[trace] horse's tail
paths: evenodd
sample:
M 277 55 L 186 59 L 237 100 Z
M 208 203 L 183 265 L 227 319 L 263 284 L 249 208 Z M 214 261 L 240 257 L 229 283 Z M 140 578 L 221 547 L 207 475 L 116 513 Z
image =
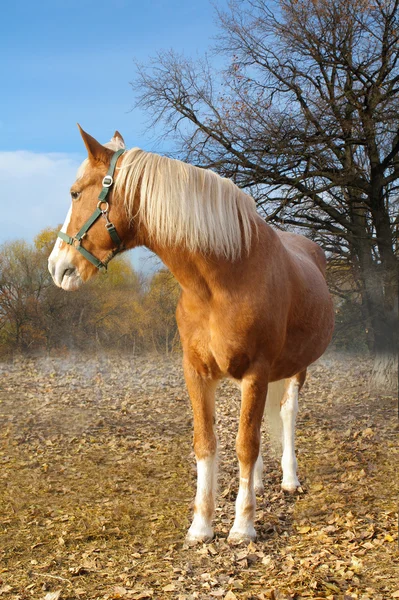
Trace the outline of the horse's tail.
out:
M 282 423 L 280 415 L 280 409 L 285 387 L 285 379 L 283 379 L 269 384 L 265 410 L 265 414 L 270 438 L 271 447 L 277 454 L 281 454 L 282 448 Z

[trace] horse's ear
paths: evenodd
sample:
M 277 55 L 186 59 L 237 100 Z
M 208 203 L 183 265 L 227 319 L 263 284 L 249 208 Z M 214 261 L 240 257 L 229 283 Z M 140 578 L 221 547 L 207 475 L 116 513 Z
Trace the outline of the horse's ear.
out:
M 121 149 L 125 149 L 126 147 L 124 140 L 122 136 L 119 131 L 116 130 L 113 136 L 110 141 L 110 142 L 116 146 L 118 150 Z
M 78 127 L 85 145 L 88 152 L 88 157 L 90 161 L 95 162 L 101 162 L 107 165 L 110 161 L 113 154 L 113 151 L 107 148 L 101 144 L 94 138 L 82 129 L 78 123 Z

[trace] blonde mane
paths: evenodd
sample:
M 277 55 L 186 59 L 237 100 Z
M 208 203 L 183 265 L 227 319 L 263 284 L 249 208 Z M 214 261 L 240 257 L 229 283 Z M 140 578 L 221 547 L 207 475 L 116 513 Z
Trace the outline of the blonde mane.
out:
M 253 233 L 256 229 L 256 208 L 254 200 L 237 187 L 232 181 L 223 178 L 211 171 L 203 169 L 172 159 L 135 148 L 124 153 L 115 186 L 115 192 L 124 193 L 126 213 L 129 219 L 137 218 L 144 224 L 151 239 L 162 245 L 183 245 L 192 252 L 213 253 L 217 256 L 232 260 L 238 259 L 244 250 L 249 251 Z M 140 192 L 140 201 L 138 211 L 134 214 L 134 200 L 138 188 Z

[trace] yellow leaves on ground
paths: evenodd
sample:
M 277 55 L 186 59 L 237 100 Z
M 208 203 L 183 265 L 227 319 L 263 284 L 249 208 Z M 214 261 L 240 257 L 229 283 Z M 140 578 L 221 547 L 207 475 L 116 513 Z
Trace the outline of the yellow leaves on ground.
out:
M 0 598 L 44 600 L 44 595 L 61 591 L 60 599 L 103 600 L 215 600 L 386 600 L 399 597 L 398 582 L 396 482 L 397 445 L 390 446 L 396 419 L 395 399 L 371 395 L 364 384 L 354 395 L 350 384 L 364 380 L 370 364 L 346 358 L 343 362 L 331 356 L 311 367 L 309 380 L 301 394 L 297 433 L 299 474 L 305 493 L 292 496 L 282 493 L 279 459 L 268 453 L 267 431 L 263 427 L 266 493 L 258 498 L 256 518 L 257 542 L 232 546 L 226 540 L 233 521 L 238 478 L 235 442 L 239 409 L 239 393 L 229 380 L 220 383 L 217 401 L 217 430 L 220 443 L 220 484 L 215 521 L 216 538 L 209 544 L 191 547 L 184 543 L 195 492 L 195 462 L 192 452 L 192 420 L 179 357 L 108 355 L 91 356 L 77 354 L 61 357 L 16 358 L 0 365 L 0 528 Z M 333 389 L 334 401 L 325 401 Z
M 316 484 L 312 484 L 310 487 L 311 492 L 318 492 L 323 490 L 324 488 L 323 484 L 321 483 L 314 483 Z
M 302 534 L 304 534 L 308 533 L 311 529 L 311 527 L 309 526 L 299 526 L 301 527 L 296 527 L 297 531 Z

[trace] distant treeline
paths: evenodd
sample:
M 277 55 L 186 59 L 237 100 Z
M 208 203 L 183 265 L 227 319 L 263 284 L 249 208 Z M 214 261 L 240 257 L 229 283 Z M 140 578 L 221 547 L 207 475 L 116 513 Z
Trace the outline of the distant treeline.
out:
M 161 270 L 148 278 L 137 274 L 126 257 L 119 257 L 110 263 L 107 275 L 99 275 L 75 292 L 66 292 L 55 287 L 47 268 L 47 260 L 55 241 L 56 230 L 46 229 L 37 236 L 33 245 L 20 241 L 7 243 L 0 247 L 0 357 L 7 357 L 16 352 L 42 352 L 75 350 L 88 351 L 99 349 L 106 350 L 118 350 L 129 353 L 158 352 L 166 354 L 181 348 L 175 318 L 175 311 L 180 289 L 173 276 L 167 270 Z M 364 319 L 360 295 L 351 279 L 351 270 L 338 264 L 329 267 L 329 284 L 335 293 L 336 315 L 336 330 L 333 343 L 337 348 L 347 350 L 366 350 L 368 345 L 367 324 Z
M 175 319 L 175 309 L 179 293 L 177 283 L 168 271 L 161 270 L 148 279 L 137 274 L 126 257 L 120 257 L 111 262 L 106 275 L 99 275 L 75 292 L 66 292 L 55 286 L 48 271 L 47 260 L 55 240 L 56 230 L 46 229 L 37 236 L 33 245 L 20 241 L 7 243 L 0 247 L 0 356 L 6 356 L 16 352 L 110 349 L 133 353 L 152 351 L 168 353 L 180 346 Z

